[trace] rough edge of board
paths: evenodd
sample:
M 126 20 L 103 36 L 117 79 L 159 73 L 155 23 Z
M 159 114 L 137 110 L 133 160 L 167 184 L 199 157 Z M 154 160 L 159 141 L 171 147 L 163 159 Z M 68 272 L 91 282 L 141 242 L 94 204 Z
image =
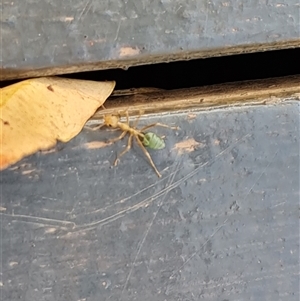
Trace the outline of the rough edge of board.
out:
M 146 90 L 140 89 L 141 93 L 138 93 L 139 90 L 131 92 L 134 95 L 127 95 L 127 91 L 124 92 L 125 96 L 122 96 L 122 90 L 114 93 L 121 96 L 110 96 L 105 104 L 105 109 L 99 109 L 91 119 L 99 120 L 104 114 L 109 114 L 114 112 L 127 110 L 131 116 L 136 116 L 142 114 L 154 114 L 166 112 L 190 110 L 196 109 L 199 110 L 208 110 L 215 108 L 246 105 L 271 104 L 292 98 L 300 99 L 300 75 L 283 77 L 230 83 L 186 89 L 151 92 L 151 90 Z

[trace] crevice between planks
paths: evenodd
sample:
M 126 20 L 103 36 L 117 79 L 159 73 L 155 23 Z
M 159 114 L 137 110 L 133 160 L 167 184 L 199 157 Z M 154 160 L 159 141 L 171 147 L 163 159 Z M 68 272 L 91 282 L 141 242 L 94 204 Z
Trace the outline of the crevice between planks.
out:
M 120 68 L 126 70 L 131 67 L 152 64 L 163 63 L 167 63 L 179 61 L 187 61 L 195 59 L 216 57 L 260 52 L 298 48 L 299 46 L 299 38 L 271 43 L 253 44 L 245 44 L 229 47 L 223 47 L 215 49 L 208 49 L 196 51 L 181 52 L 154 55 L 150 53 L 147 55 L 138 55 L 131 58 L 121 59 L 117 59 L 95 62 L 81 62 L 77 64 L 70 64 L 58 66 L 48 66 L 38 69 L 31 69 L 10 68 L 6 66 L 2 67 L 0 74 L 0 81 L 20 79 L 67 74 L 89 71 L 95 71 Z

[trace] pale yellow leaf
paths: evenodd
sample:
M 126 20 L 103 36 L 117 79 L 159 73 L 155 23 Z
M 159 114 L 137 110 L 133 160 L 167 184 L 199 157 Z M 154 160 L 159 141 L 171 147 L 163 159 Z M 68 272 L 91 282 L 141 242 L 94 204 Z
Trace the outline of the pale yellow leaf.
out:
M 54 146 L 58 140 L 63 142 L 67 142 L 79 133 L 86 122 L 105 101 L 112 92 L 116 82 L 101 82 L 69 79 L 54 77 L 43 77 L 45 78 L 29 79 L 4 88 L 0 90 L 0 130 L 1 134 L 0 141 L 0 170 L 5 168 L 26 156 L 34 153 L 39 150 L 46 150 Z

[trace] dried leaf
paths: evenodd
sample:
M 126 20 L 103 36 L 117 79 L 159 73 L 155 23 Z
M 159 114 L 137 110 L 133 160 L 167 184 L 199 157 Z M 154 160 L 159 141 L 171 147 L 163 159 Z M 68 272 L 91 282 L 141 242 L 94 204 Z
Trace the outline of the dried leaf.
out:
M 0 104 L 0 129 L 1 133 L 0 140 L 0 170 L 1 170 L 29 155 L 34 153 L 39 150 L 46 150 L 54 146 L 57 140 L 67 142 L 79 133 L 86 122 L 105 101 L 112 92 L 116 82 L 100 82 L 68 79 L 52 77 L 45 77 L 34 79 L 26 80 L 4 88 L 0 90 L 1 95 Z

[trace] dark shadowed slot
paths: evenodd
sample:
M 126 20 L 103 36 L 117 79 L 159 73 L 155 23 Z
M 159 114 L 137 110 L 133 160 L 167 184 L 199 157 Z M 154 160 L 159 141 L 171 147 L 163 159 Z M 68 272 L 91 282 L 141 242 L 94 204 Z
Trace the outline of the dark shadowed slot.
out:
M 127 70 L 119 69 L 115 69 L 59 75 L 69 78 L 102 81 L 111 80 L 116 80 L 116 89 L 124 89 L 146 87 L 153 87 L 165 89 L 177 89 L 193 87 L 198 87 L 229 82 L 279 77 L 290 75 L 300 74 L 300 66 L 299 62 L 300 52 L 300 48 L 245 54 L 184 61 L 140 66 L 130 68 Z M 1 82 L 2 87 L 17 81 Z
M 300 48 L 295 49 L 281 50 L 239 55 L 228 56 L 177 62 L 148 65 L 129 68 L 128 70 L 116 69 L 102 71 L 86 72 L 74 74 L 64 75 L 69 78 L 85 79 L 92 80 L 116 80 L 116 89 L 124 89 L 144 87 L 155 87 L 165 89 L 177 89 L 218 84 L 228 82 L 259 79 L 299 74 L 300 72 L 300 64 L 298 62 L 300 55 Z

